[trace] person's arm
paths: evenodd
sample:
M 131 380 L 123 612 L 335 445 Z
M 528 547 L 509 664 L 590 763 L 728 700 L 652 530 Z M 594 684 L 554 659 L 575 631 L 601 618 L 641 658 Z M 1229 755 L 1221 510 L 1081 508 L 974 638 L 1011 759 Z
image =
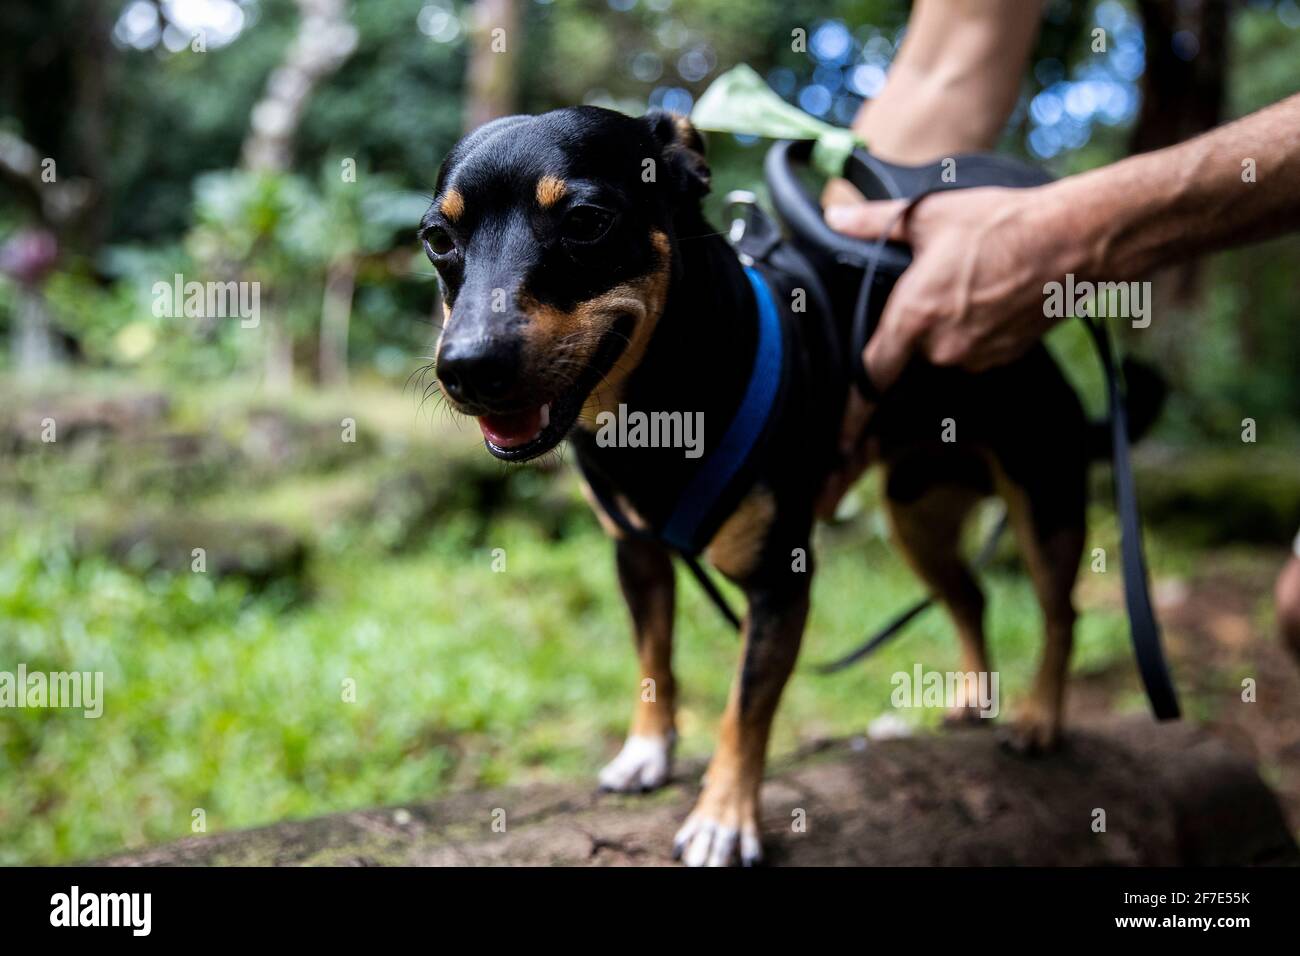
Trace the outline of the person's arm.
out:
M 993 149 L 1015 104 L 1024 70 L 1038 32 L 1042 4 L 1033 0 L 915 0 L 903 39 L 880 94 L 862 105 L 851 127 L 864 139 L 873 154 L 887 161 L 908 165 L 922 164 L 961 153 Z M 862 201 L 862 195 L 844 179 L 831 180 L 823 196 L 824 205 Z
M 1060 181 L 1048 189 L 1050 199 L 1062 211 L 1075 210 L 1091 248 L 1086 267 L 1095 278 L 1129 279 L 1198 255 L 1300 229 L 1300 93 L 1176 146 L 1137 156 Z
M 958 153 L 993 149 L 1015 104 L 1024 70 L 1038 32 L 1042 4 L 1033 0 L 915 0 L 899 52 L 890 66 L 886 85 L 875 99 L 865 102 L 853 124 L 874 155 L 895 163 L 921 164 Z
M 1004 362 L 1022 353 L 1058 320 L 1046 315 L 1044 286 L 1073 274 L 1077 281 L 1124 281 L 1192 256 L 1300 228 L 1300 94 L 1187 142 L 1030 190 L 976 189 L 935 194 L 922 201 L 894 234 L 912 245 L 914 259 L 893 290 L 865 356 L 869 374 L 879 388 L 891 385 L 917 348 L 936 364 L 956 364 L 977 370 Z M 827 222 L 839 231 L 874 238 L 894 220 L 903 204 L 877 201 L 827 209 Z

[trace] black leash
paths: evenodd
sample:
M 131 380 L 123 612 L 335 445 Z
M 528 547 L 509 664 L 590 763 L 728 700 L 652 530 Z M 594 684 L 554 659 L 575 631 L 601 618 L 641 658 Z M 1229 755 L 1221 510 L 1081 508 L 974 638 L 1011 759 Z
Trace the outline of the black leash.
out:
M 1129 618 L 1131 638 L 1141 677 L 1155 716 L 1162 721 L 1180 718 L 1180 707 L 1163 652 L 1160 632 L 1151 601 L 1136 490 L 1132 473 L 1126 402 L 1120 372 L 1114 360 L 1109 336 L 1103 321 L 1083 317 L 1091 334 L 1107 379 L 1108 405 L 1112 442 L 1112 470 L 1115 501 L 1121 528 L 1121 553 L 1126 605 Z
M 935 603 L 934 595 L 929 595 L 904 610 L 856 649 L 836 660 L 813 666 L 816 672 L 824 675 L 837 672 L 869 655 L 901 631 L 915 618 Z M 1007 526 L 1008 516 L 1005 508 L 986 539 L 974 563 L 974 568 L 979 571 L 991 560 L 996 550 L 996 545 Z
M 683 552 L 679 552 L 679 556 L 689 569 L 707 595 L 723 616 L 734 629 L 739 631 L 741 627 L 741 621 L 719 590 L 706 569 L 702 567 L 696 558 Z
M 858 294 L 853 317 L 850 366 L 852 375 L 863 398 L 868 401 L 878 401 L 882 394 L 869 376 L 862 358 L 866 345 L 875 331 L 871 309 L 871 299 L 880 260 L 889 235 L 899 226 L 921 201 L 937 191 L 938 187 L 931 185 L 910 198 L 882 232 L 873 245 L 873 252 Z

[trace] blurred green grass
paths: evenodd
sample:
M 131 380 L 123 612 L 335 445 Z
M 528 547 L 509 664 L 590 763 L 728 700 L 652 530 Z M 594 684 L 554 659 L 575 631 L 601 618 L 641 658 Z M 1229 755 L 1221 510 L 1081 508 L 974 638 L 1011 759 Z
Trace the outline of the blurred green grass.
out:
M 367 391 L 340 407 L 300 399 L 297 413 L 331 423 L 348 410 L 368 437 L 348 459 L 315 468 L 304 462 L 273 478 L 230 475 L 203 495 L 93 492 L 82 479 L 57 473 L 86 463 L 49 454 L 37 468 L 27 509 L 6 510 L 0 553 L 0 669 L 104 671 L 105 707 L 98 721 L 68 710 L 7 710 L 0 725 L 0 864 L 65 862 L 189 835 L 193 809 L 204 809 L 208 832 L 368 805 L 418 801 L 460 788 L 593 776 L 619 745 L 638 689 L 638 677 L 609 545 L 582 504 L 571 474 L 506 469 L 483 454 L 474 433 L 418 411 L 411 395 Z M 807 668 L 850 647 L 922 590 L 884 540 L 870 477 L 858 491 L 856 517 L 819 532 L 814 608 L 801 659 L 778 716 L 772 750 L 778 755 L 813 737 L 862 733 L 872 719 L 890 710 L 890 675 L 919 663 L 940 670 L 957 666 L 956 642 L 942 613 L 929 612 L 876 657 L 836 677 L 818 677 Z M 186 571 L 140 573 L 76 548 L 70 529 L 82 514 L 128 514 L 169 498 L 181 513 L 278 520 L 312 541 L 306 596 Z M 707 756 L 737 658 L 738 643 L 688 576 L 680 577 L 676 666 L 681 685 L 681 754 Z M 442 482 L 463 481 L 466 472 L 504 481 L 519 504 L 482 515 L 452 508 L 417 542 L 395 549 L 359 502 L 393 469 L 412 462 Z M 1028 583 L 1005 558 L 986 575 L 993 660 L 1002 673 L 1004 714 L 1027 687 L 1039 648 L 1038 612 Z M 1075 669 L 1102 668 L 1128 654 L 1115 574 L 1085 585 Z M 170 418 L 195 423 L 235 415 L 241 396 L 181 396 Z M 564 505 L 561 519 L 538 521 L 547 497 Z M 939 712 L 903 712 L 921 728 L 938 724 Z M 1093 537 L 1103 543 L 1114 531 L 1102 513 Z M 505 571 L 491 569 L 494 548 L 505 550 Z M 355 702 L 344 701 L 345 681 L 355 681 Z

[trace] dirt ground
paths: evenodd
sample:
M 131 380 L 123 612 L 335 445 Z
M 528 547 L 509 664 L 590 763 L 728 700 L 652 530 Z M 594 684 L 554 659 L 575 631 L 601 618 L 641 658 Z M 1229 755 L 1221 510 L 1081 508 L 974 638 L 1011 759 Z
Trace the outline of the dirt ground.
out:
M 1286 559 L 1287 551 L 1216 552 L 1222 563 L 1202 565 L 1193 575 L 1182 579 L 1157 579 L 1153 591 L 1185 717 L 1204 726 L 1257 759 L 1262 777 L 1277 793 L 1293 833 L 1300 832 L 1300 665 L 1278 641 L 1273 623 L 1272 602 L 1274 579 Z M 1104 672 L 1072 676 L 1070 705 L 1071 723 L 1087 723 L 1114 712 L 1116 704 L 1141 692 L 1132 661 L 1126 659 Z M 1254 679 L 1255 703 L 1243 701 L 1245 679 Z

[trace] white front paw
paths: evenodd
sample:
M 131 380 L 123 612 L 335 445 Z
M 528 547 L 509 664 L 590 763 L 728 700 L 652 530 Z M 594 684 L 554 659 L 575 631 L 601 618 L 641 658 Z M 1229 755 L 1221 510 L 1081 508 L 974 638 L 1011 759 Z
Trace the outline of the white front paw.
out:
M 757 865 L 762 859 L 762 849 L 757 827 L 752 821 L 736 826 L 712 819 L 696 810 L 679 830 L 674 839 L 674 856 L 690 867 L 727 867 L 737 862 L 746 867 Z
M 618 755 L 602 769 L 599 775 L 600 789 L 621 792 L 649 791 L 664 785 L 668 780 L 670 775 L 675 734 L 664 736 L 629 735 Z

